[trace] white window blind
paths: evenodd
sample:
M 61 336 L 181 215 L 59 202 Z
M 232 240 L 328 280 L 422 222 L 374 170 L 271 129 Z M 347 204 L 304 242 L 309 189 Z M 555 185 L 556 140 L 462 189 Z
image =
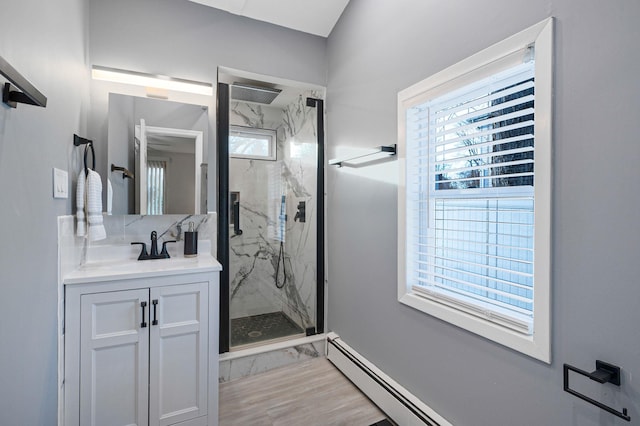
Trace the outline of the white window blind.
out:
M 525 334 L 533 333 L 534 172 L 535 64 L 530 60 L 411 107 L 406 110 L 407 206 L 407 278 L 414 293 L 477 316 Z
M 147 195 L 148 199 L 147 208 L 147 214 L 152 215 L 159 215 L 164 214 L 165 210 L 166 200 L 165 186 L 166 182 L 166 169 L 167 163 L 163 160 L 147 160 Z

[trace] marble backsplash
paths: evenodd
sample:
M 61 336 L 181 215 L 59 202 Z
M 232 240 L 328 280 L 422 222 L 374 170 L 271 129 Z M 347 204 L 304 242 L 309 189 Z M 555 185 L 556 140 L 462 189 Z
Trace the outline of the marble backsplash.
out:
M 71 216 L 62 216 L 58 218 L 58 250 L 60 270 L 60 279 L 67 273 L 87 262 L 109 260 L 104 256 L 110 256 L 113 251 L 109 248 L 118 247 L 128 253 L 132 260 L 136 259 L 140 250 L 140 246 L 130 246 L 131 242 L 138 241 L 145 242 L 149 245 L 151 232 L 155 230 L 158 236 L 158 244 L 170 240 L 177 240 L 177 242 L 166 245 L 171 256 L 182 256 L 184 245 L 183 231 L 188 230 L 189 222 L 194 222 L 195 228 L 198 232 L 199 250 L 208 250 L 215 258 L 216 254 L 216 237 L 217 233 L 216 214 L 211 213 L 206 215 L 165 215 L 153 216 L 131 215 L 104 215 L 104 224 L 107 235 L 106 239 L 98 241 L 92 241 L 75 235 L 75 218 Z

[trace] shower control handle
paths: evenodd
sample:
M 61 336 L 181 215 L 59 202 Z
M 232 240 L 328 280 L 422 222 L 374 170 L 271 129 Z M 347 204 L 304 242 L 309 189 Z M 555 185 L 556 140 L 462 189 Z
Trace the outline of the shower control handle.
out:
M 243 231 L 240 228 L 240 205 L 238 201 L 235 201 L 233 205 L 234 227 L 234 234 L 237 235 L 242 235 Z
M 298 221 L 302 223 L 306 223 L 306 202 L 301 200 L 298 204 L 297 209 L 298 210 L 295 215 L 294 217 L 294 221 Z

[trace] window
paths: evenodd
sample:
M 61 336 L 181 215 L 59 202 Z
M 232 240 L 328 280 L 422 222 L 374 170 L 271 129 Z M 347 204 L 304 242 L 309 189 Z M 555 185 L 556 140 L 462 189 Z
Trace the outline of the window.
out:
M 165 213 L 166 199 L 166 181 L 167 161 L 160 159 L 153 159 L 149 158 L 147 162 L 147 198 L 148 196 L 147 211 L 147 215 L 161 215 Z
M 552 20 L 548 19 L 398 93 L 399 131 L 398 155 L 402 160 L 399 197 L 399 266 L 398 297 L 401 302 L 546 362 L 550 362 L 549 315 L 551 160 Z
M 274 130 L 255 128 L 236 126 L 230 126 L 229 135 L 229 153 L 230 157 L 251 159 L 276 160 L 276 131 Z

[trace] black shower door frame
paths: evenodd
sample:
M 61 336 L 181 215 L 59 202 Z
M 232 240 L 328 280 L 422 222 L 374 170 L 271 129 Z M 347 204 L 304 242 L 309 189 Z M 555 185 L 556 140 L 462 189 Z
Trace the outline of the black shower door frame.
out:
M 229 230 L 230 223 L 229 210 L 229 151 L 228 147 L 229 129 L 229 108 L 230 94 L 229 85 L 225 83 L 217 83 L 217 167 L 218 181 L 217 214 L 218 227 L 217 240 L 217 257 L 222 266 L 222 270 L 220 274 L 220 310 L 219 353 L 229 352 L 230 346 L 230 321 Z M 325 204 L 324 177 L 325 173 L 324 132 L 324 100 L 308 97 L 306 101 L 307 106 L 317 108 L 317 212 L 316 283 L 316 321 L 315 332 L 310 334 L 324 334 L 325 276 L 325 232 L 324 219 Z

